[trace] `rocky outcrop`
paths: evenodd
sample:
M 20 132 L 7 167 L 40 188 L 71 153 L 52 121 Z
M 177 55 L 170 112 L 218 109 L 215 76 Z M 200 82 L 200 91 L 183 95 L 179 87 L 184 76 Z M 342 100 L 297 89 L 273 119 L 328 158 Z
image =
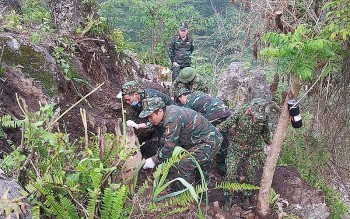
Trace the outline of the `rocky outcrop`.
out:
M 16 182 L 13 180 L 9 179 L 4 175 L 2 170 L 0 168 L 0 198 L 1 196 L 0 205 L 0 210 L 3 206 L 5 208 L 10 207 L 13 209 L 17 208 L 17 210 L 19 214 L 19 218 L 24 219 L 32 219 L 30 206 L 27 200 L 23 199 L 23 196 L 19 193 L 22 189 L 20 185 Z M 9 218 L 13 219 L 17 218 L 15 212 L 12 212 Z M 0 218 L 5 218 L 1 216 L 5 215 L 0 211 Z
M 305 182 L 301 177 L 295 168 L 287 167 L 277 167 L 274 176 L 272 186 L 276 193 L 280 195 L 279 202 L 283 204 L 283 211 L 289 215 L 296 215 L 301 218 L 316 219 L 326 219 L 330 215 L 330 211 L 325 201 L 325 197 L 322 191 L 312 187 Z
M 249 101 L 254 98 L 263 98 L 269 101 L 273 99 L 269 88 L 269 84 L 266 79 L 265 72 L 262 70 L 250 71 L 244 70 L 244 63 L 235 62 L 230 64 L 228 68 L 224 73 L 219 76 L 218 83 L 218 92 L 217 96 L 228 104 L 233 107 L 238 107 Z

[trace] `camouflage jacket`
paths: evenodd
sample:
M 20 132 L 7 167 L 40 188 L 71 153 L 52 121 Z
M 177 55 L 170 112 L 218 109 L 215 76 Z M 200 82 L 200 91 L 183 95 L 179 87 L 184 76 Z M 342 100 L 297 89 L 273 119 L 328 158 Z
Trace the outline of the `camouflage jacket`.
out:
M 190 91 L 201 91 L 205 93 L 209 93 L 209 89 L 204 80 L 197 74 L 193 80 L 188 83 L 182 83 L 177 77 L 174 81 L 170 90 L 171 95 L 175 96 L 175 92 L 181 88 L 181 87 L 185 87 L 186 88 Z
M 267 116 L 262 120 L 258 120 L 250 113 L 246 113 L 248 108 L 245 104 L 241 109 L 234 113 L 228 118 L 223 122 L 217 126 L 218 130 L 223 132 L 227 131 L 232 127 L 236 128 L 235 129 L 234 135 L 232 139 L 233 143 L 236 143 L 240 145 L 247 145 L 257 147 L 262 144 L 263 139 L 266 144 L 270 144 L 270 136 Z
M 200 91 L 196 91 L 188 96 L 186 103 L 182 106 L 188 108 L 189 108 L 200 113 L 207 119 L 211 122 L 213 122 L 216 120 L 222 119 L 230 116 L 231 113 L 232 112 L 228 111 L 228 107 L 218 98 L 211 96 Z
M 204 143 L 208 144 L 212 144 L 214 138 L 222 139 L 221 133 L 206 119 L 201 115 L 193 110 L 173 105 L 166 107 L 165 113 L 162 122 L 158 126 L 162 126 L 163 131 L 160 143 L 160 150 L 158 156 L 161 162 L 168 158 L 172 156 L 173 151 L 176 146 L 180 146 L 188 150 L 190 148 L 194 146 L 199 146 Z M 216 145 L 212 147 L 216 147 Z
M 132 107 L 133 111 L 133 118 L 139 118 L 139 115 L 143 109 L 141 104 L 143 99 L 154 97 L 158 97 L 162 98 L 162 99 L 166 105 L 172 105 L 176 104 L 169 96 L 159 91 L 151 89 L 144 89 L 144 92 L 140 94 L 141 98 L 138 104 L 137 105 Z
M 180 36 L 178 35 L 174 35 L 176 36 L 173 36 L 169 44 L 168 49 L 168 55 L 172 63 L 176 61 L 180 66 L 181 68 L 190 66 L 191 64 L 191 53 L 193 52 L 194 48 L 193 44 L 193 40 L 191 37 L 187 36 L 185 40 L 182 40 Z

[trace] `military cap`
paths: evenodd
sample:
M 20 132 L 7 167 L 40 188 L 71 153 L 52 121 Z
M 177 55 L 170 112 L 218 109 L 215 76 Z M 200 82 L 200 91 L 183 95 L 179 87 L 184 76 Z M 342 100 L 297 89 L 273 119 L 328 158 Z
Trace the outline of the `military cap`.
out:
M 178 80 L 183 83 L 188 83 L 194 79 L 197 73 L 195 69 L 191 67 L 186 67 L 182 69 L 181 69 L 179 74 L 178 76 Z
M 182 87 L 178 88 L 175 92 L 176 97 L 180 97 L 182 95 L 191 92 L 185 87 Z
M 182 22 L 179 27 L 179 30 L 186 30 L 187 28 L 187 27 L 186 23 Z
M 138 82 L 136 81 L 130 81 L 122 85 L 122 89 L 121 90 L 117 96 L 117 98 L 120 98 L 125 95 L 129 95 L 135 93 L 140 93 L 144 91 L 140 88 L 140 87 Z
M 153 98 L 148 98 L 143 100 L 142 103 L 142 107 L 143 109 L 139 116 L 140 118 L 144 118 L 149 116 L 151 114 L 158 109 L 166 107 L 165 106 L 165 104 L 163 100 L 159 97 L 151 97 Z

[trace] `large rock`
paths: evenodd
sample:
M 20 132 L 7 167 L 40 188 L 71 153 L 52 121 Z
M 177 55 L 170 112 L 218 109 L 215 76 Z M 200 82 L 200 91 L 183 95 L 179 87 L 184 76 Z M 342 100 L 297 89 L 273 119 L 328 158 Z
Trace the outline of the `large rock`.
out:
M 0 170 L 0 206 L 8 207 L 6 206 L 12 206 L 13 209 L 16 204 L 18 207 L 18 203 L 21 203 L 19 210 L 20 210 L 19 215 L 21 219 L 32 219 L 30 206 L 27 200 L 21 198 L 24 197 L 19 193 L 22 189 L 20 185 L 16 182 L 13 180 L 7 178 L 3 173 L 1 169 Z M 16 213 L 11 213 L 10 218 L 13 219 L 17 218 L 15 214 Z M 5 218 L 4 216 L 3 218 L 3 212 L 0 212 L 0 219 Z
M 274 176 L 272 186 L 276 193 L 280 195 L 280 200 L 284 200 L 285 205 L 284 206 L 283 211 L 290 215 L 293 214 L 299 216 L 300 218 L 315 219 L 326 219 L 330 215 L 330 211 L 325 201 L 325 197 L 322 191 L 314 188 L 307 184 L 301 177 L 295 168 L 285 167 L 277 167 Z
M 269 101 L 273 99 L 269 88 L 269 84 L 266 79 L 264 70 L 250 71 L 244 70 L 244 63 L 238 62 L 234 62 L 229 65 L 228 69 L 224 73 L 219 76 L 218 83 L 218 92 L 217 96 L 224 101 L 229 105 L 233 107 L 239 107 L 248 102 L 254 98 L 263 98 Z

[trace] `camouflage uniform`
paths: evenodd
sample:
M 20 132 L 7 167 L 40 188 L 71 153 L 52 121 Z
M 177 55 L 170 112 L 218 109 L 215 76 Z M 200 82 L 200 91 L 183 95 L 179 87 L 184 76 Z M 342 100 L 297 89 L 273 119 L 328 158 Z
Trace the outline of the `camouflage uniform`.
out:
M 192 92 L 193 91 L 201 91 L 205 93 L 209 93 L 209 89 L 204 80 L 197 74 L 193 80 L 188 83 L 182 83 L 177 77 L 174 81 L 170 90 L 171 95 L 176 96 L 176 94 L 181 88 L 185 88 Z
M 230 181 L 237 181 L 241 183 L 245 183 L 254 184 L 257 172 L 263 164 L 265 157 L 263 140 L 266 144 L 270 144 L 270 136 L 267 116 L 265 110 L 266 101 L 262 99 L 254 99 L 250 105 L 245 105 L 240 109 L 219 125 L 216 127 L 221 131 L 226 131 L 231 127 L 235 127 L 235 132 L 229 147 L 228 148 L 228 153 L 226 161 L 227 167 L 227 179 Z M 232 194 L 226 194 L 227 202 L 232 202 Z M 244 194 L 247 199 L 251 195 L 251 191 L 245 191 Z
M 145 121 L 139 119 L 139 115 L 143 109 L 142 108 L 142 100 L 153 97 L 159 97 L 163 100 L 166 105 L 176 104 L 169 96 L 159 91 L 151 89 L 141 89 L 137 81 L 129 81 L 122 86 L 122 91 L 121 91 L 123 95 L 129 95 L 135 93 L 140 93 L 140 100 L 136 106 L 132 106 L 132 111 L 131 118 L 139 124 Z M 146 121 L 146 124 L 149 129 L 143 130 L 135 130 L 135 133 L 141 143 L 146 142 L 140 149 L 143 156 L 147 156 L 146 157 L 154 155 L 158 149 L 159 143 L 158 144 L 161 131 L 158 127 L 153 127 L 149 121 Z
M 196 111 L 200 113 L 210 122 L 215 126 L 226 120 L 231 114 L 226 105 L 218 98 L 211 96 L 200 91 L 195 92 L 187 96 L 187 100 L 183 107 L 189 108 Z M 228 140 L 227 139 L 227 132 L 223 131 L 221 133 L 223 137 L 223 141 L 220 150 L 215 159 L 217 163 L 217 166 L 221 174 L 224 175 L 226 171 L 225 160 L 227 153 Z M 189 91 L 188 90 L 181 88 L 177 96 L 179 96 Z
M 173 105 L 167 106 L 165 107 L 160 98 L 152 98 L 143 100 L 143 105 L 147 105 L 141 113 L 140 118 L 149 116 L 151 113 L 160 108 L 164 108 L 164 116 L 160 124 L 156 125 L 163 129 L 162 136 L 160 142 L 160 149 L 158 155 L 158 160 L 162 162 L 171 157 L 174 149 L 176 146 L 180 146 L 189 151 L 199 164 L 204 167 L 208 165 L 219 150 L 222 140 L 222 136 L 218 130 L 212 125 L 201 115 L 193 110 Z M 186 157 L 180 161 L 178 165 L 170 171 L 170 175 L 175 178 L 180 176 L 190 183 L 195 183 L 195 174 L 196 166 L 190 158 Z
M 179 35 L 174 35 L 176 36 L 173 36 L 168 46 L 168 55 L 171 61 L 171 63 L 177 62 L 179 65 L 179 67 L 173 67 L 172 72 L 173 70 L 172 81 L 174 81 L 178 74 L 181 69 L 185 67 L 189 67 L 191 64 L 191 55 L 194 49 L 193 43 L 193 39 L 189 36 L 186 37 L 183 41 Z

